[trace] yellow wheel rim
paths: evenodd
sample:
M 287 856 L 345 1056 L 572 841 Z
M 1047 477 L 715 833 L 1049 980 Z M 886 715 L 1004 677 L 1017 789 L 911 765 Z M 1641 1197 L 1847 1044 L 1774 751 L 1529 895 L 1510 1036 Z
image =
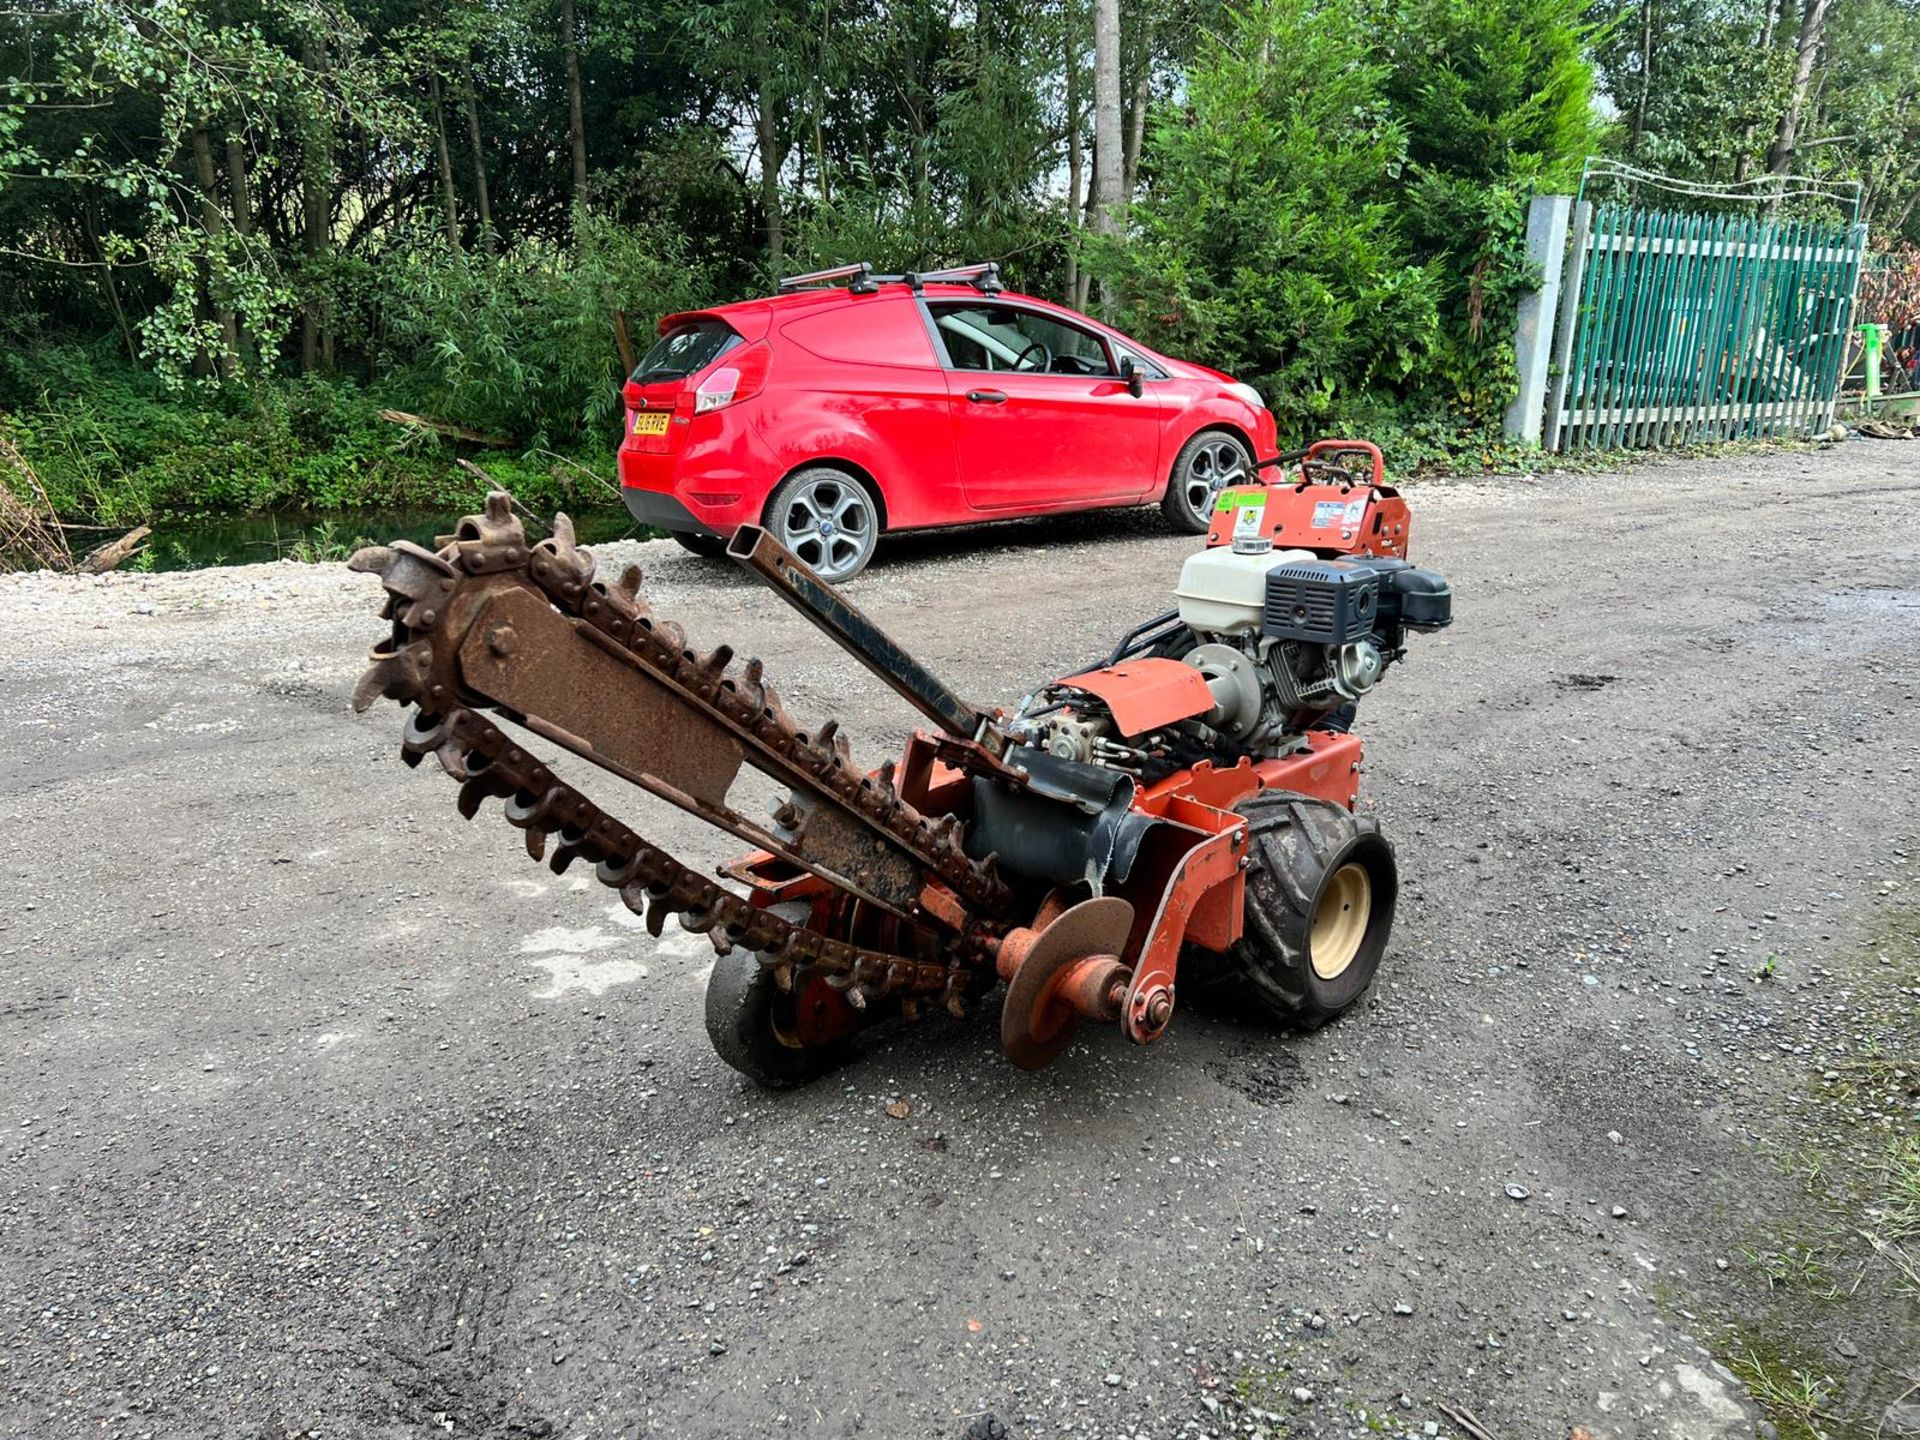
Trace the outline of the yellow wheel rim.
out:
M 1368 927 L 1372 902 L 1372 885 L 1366 870 L 1359 863 L 1348 863 L 1335 873 L 1324 889 L 1314 916 L 1310 941 L 1310 960 L 1314 973 L 1322 980 L 1334 980 L 1347 970 L 1358 953 Z

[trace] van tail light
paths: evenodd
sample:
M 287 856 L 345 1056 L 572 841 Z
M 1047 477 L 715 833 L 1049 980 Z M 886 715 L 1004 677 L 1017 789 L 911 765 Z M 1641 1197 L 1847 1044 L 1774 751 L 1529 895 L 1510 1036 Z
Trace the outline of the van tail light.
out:
M 736 350 L 725 357 L 725 363 L 713 370 L 700 381 L 694 392 L 693 412 L 697 415 L 751 398 L 764 387 L 770 360 L 770 351 L 763 341 Z

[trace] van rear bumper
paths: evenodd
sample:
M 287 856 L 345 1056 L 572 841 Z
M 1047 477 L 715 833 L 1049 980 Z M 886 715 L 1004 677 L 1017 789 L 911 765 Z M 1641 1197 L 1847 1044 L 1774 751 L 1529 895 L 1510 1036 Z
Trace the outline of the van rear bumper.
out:
M 629 512 L 639 523 L 670 532 L 694 534 L 719 534 L 714 529 L 697 518 L 689 508 L 674 494 L 628 487 L 622 487 L 622 495 Z

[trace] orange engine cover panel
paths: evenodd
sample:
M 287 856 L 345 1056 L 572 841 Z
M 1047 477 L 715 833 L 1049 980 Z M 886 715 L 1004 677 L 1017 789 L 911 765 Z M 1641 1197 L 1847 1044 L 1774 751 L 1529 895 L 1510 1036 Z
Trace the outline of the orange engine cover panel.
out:
M 1278 549 L 1308 549 L 1327 555 L 1355 553 L 1406 558 L 1411 517 L 1407 504 L 1391 487 L 1293 482 L 1285 485 L 1235 487 L 1219 492 L 1207 540 L 1209 546 L 1229 544 L 1237 537 L 1264 536 Z
M 1180 661 L 1162 658 L 1142 658 L 1068 677 L 1057 683 L 1093 694 L 1106 704 L 1123 738 L 1130 738 L 1185 719 L 1205 714 L 1214 707 L 1215 699 L 1200 671 Z

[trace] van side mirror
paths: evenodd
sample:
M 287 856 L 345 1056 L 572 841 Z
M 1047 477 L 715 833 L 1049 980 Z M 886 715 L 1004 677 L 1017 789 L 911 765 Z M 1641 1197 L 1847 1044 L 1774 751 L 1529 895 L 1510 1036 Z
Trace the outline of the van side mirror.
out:
M 1123 355 L 1120 362 L 1120 376 L 1125 382 L 1129 394 L 1136 398 L 1142 397 L 1144 389 L 1144 376 L 1131 356 Z

